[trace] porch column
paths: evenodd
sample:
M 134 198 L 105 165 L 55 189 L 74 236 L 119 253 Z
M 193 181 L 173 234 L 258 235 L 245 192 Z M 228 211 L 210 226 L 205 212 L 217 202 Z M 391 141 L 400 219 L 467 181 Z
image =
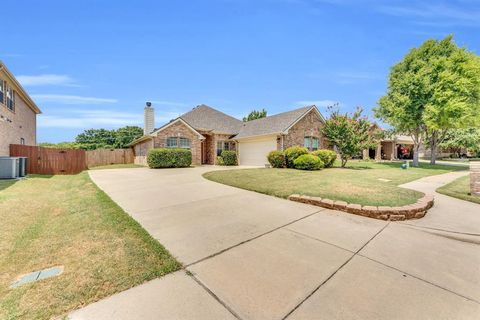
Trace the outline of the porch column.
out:
M 396 143 L 394 143 L 394 159 L 398 159 L 398 149 Z
M 396 151 L 396 144 L 393 140 L 391 143 L 392 143 L 392 147 L 390 160 L 392 160 L 396 159 L 396 155 L 395 157 Z
M 377 145 L 375 156 L 375 160 L 377 161 L 381 161 L 381 150 L 382 146 L 380 141 Z

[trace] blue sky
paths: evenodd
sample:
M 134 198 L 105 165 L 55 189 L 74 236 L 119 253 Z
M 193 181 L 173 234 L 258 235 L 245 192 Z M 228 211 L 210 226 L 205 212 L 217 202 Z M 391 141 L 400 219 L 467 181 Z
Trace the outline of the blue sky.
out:
M 161 124 L 203 103 L 240 118 L 253 109 L 265 108 L 271 114 L 314 103 L 325 113 L 325 106 L 337 101 L 345 112 L 361 106 L 370 114 L 378 99 L 385 91 L 389 68 L 412 47 L 420 45 L 424 40 L 454 34 L 456 43 L 478 53 L 480 49 L 480 0 L 428 1 L 330 0 L 251 0 L 151 1 L 27 1 L 18 0 L 2 2 L 2 20 L 5 27 L 0 47 L 0 57 L 21 82 L 43 111 L 38 118 L 38 142 L 72 140 L 79 133 L 88 128 L 115 128 L 127 125 L 142 125 L 144 101 L 152 101 L 156 111 L 156 125 Z

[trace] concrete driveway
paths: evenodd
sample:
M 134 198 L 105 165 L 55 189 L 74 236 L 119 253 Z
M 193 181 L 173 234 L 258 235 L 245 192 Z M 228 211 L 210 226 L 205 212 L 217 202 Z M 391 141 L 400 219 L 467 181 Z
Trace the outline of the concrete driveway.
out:
M 89 171 L 94 182 L 110 196 L 185 265 L 185 269 L 115 295 L 72 313 L 70 319 L 443 319 L 478 319 L 480 312 L 480 205 L 436 194 L 436 205 L 424 219 L 398 223 L 381 221 L 288 201 L 211 182 L 200 177 L 203 172 L 223 169 L 214 167 L 163 170 L 127 169 Z M 460 175 L 456 173 L 418 180 L 407 187 L 429 192 Z

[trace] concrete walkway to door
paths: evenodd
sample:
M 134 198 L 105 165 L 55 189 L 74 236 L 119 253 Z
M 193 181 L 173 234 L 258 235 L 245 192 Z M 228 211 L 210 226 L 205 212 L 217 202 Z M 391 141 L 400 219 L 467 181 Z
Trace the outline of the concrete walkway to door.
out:
M 207 181 L 200 176 L 204 172 L 223 169 L 214 167 L 160 170 L 136 169 L 100 170 L 90 172 L 92 179 L 101 188 L 185 265 L 185 269 L 115 295 L 72 313 L 70 319 L 418 319 L 477 319 L 480 312 L 480 206 L 463 201 L 436 194 L 437 203 L 424 219 L 399 223 L 381 221 L 288 201 Z M 431 193 L 437 185 L 446 183 L 457 176 L 449 174 L 420 180 L 411 185 Z

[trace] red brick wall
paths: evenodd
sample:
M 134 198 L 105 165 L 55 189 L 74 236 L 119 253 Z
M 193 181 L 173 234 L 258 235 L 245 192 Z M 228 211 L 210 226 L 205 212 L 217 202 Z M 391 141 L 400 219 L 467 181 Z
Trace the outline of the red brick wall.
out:
M 167 146 L 166 143 L 168 137 L 181 137 L 190 139 L 192 156 L 192 165 L 201 165 L 201 141 L 199 135 L 194 132 L 183 123 L 180 120 L 165 129 L 157 133 L 156 137 L 154 137 L 154 148 L 164 148 Z

